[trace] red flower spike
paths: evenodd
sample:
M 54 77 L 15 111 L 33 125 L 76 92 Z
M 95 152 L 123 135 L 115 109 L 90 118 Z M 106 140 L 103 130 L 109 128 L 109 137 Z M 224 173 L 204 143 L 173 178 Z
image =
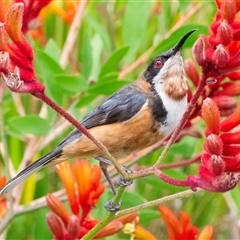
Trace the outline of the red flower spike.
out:
M 236 0 L 229 0 L 227 1 L 223 1 L 221 5 L 220 11 L 223 18 L 225 19 L 230 23 L 234 22 L 235 16 L 237 12 L 235 1 Z
M 238 154 L 233 157 L 223 157 L 224 160 L 226 164 L 226 168 L 225 171 L 228 172 L 239 172 L 240 170 L 240 153 Z
M 54 212 L 54 213 L 60 217 L 63 222 L 66 228 L 68 225 L 68 224 L 70 217 L 67 211 L 62 203 L 63 202 L 60 202 L 58 198 L 57 198 L 53 195 L 52 194 L 48 194 L 46 198 L 47 204 L 50 210 Z
M 17 45 L 20 50 L 21 48 L 21 53 L 24 53 L 24 55 L 31 63 L 33 60 L 33 55 L 34 57 L 33 51 L 31 47 L 24 36 L 21 30 L 22 26 L 23 10 L 24 6 L 23 3 L 14 3 L 9 9 L 7 13 L 5 26 L 8 34 L 12 41 Z
M 194 44 L 192 48 L 192 52 L 195 59 L 199 66 L 203 66 L 207 63 L 205 53 L 205 43 L 203 38 L 201 37 L 197 39 L 197 40 Z
M 230 57 L 228 50 L 221 44 L 219 44 L 216 48 L 216 49 L 213 54 L 212 59 L 215 64 L 218 68 L 222 68 L 227 65 L 228 61 L 229 61 Z
M 1 23 L 5 22 L 7 12 L 10 7 L 12 3 L 12 1 L 10 0 L 0 0 L 0 7 L 1 5 L 0 10 L 0 22 L 3 22 Z
M 240 144 L 232 144 L 234 145 L 228 144 L 224 144 L 223 149 L 223 155 L 226 156 L 234 156 L 240 153 Z
M 225 162 L 221 157 L 216 155 L 212 155 L 209 160 L 209 163 L 210 169 L 209 169 L 214 176 L 218 176 L 222 174 L 224 171 L 226 166 Z
M 224 45 L 225 46 L 227 46 L 232 42 L 233 38 L 233 30 L 231 26 L 226 20 L 223 20 L 220 24 L 217 31 L 217 35 L 220 41 L 220 43 Z
M 239 102 L 236 110 L 233 114 L 226 119 L 222 121 L 221 125 L 220 127 L 221 131 L 227 132 L 235 127 L 240 124 L 240 102 Z
M 208 166 L 204 167 L 206 166 L 200 165 L 198 169 L 199 175 L 201 178 L 202 179 L 207 182 L 210 183 L 211 183 L 213 176 L 209 169 L 208 170 L 209 166 L 209 162 L 208 164 L 207 162 Z
M 74 180 L 71 168 L 69 162 L 65 161 L 57 165 L 56 168 L 57 172 L 63 183 L 68 197 L 71 209 L 74 214 L 78 215 L 79 211 L 79 207 L 77 199 L 77 197 L 74 184 L 75 180 Z
M 238 174 L 231 174 L 223 173 L 218 177 L 214 179 L 213 178 L 212 185 L 217 189 L 214 191 L 219 192 L 225 192 L 230 190 L 234 188 L 239 181 L 239 177 Z
M 238 132 L 231 132 L 223 133 L 220 137 L 221 139 L 224 144 L 240 144 L 240 131 L 236 131 Z
M 231 82 L 233 83 L 228 83 L 227 86 L 224 87 L 223 85 L 223 90 L 216 93 L 216 95 L 223 95 L 232 96 L 236 96 L 240 95 L 240 82 L 233 82 L 235 83 Z
M 204 142 L 204 147 L 206 151 L 207 152 L 211 154 L 220 155 L 222 155 L 223 148 L 223 144 L 220 137 L 214 134 L 210 134 L 207 138 L 205 144 Z
M 54 213 L 50 212 L 51 213 L 48 213 L 46 218 L 48 226 L 53 234 L 54 235 L 54 239 L 56 240 L 60 240 L 64 239 L 64 235 L 62 226 L 60 221 L 56 215 Z
M 200 79 L 200 77 L 196 67 L 194 63 L 190 60 L 186 60 L 184 63 L 185 70 L 188 78 L 193 82 L 194 86 L 197 86 Z
M 78 239 L 78 235 L 81 229 L 80 230 L 80 225 L 78 217 L 74 215 L 72 215 L 69 220 L 69 222 L 67 228 L 68 234 L 69 236 L 69 240 L 73 240 Z
M 220 93 L 218 97 L 218 95 L 212 97 L 212 98 L 217 105 L 219 109 L 235 109 L 237 105 L 235 99 L 232 98 L 232 97 L 225 95 L 221 94 L 220 96 Z
M 206 98 L 203 103 L 202 106 L 202 117 L 205 122 L 208 129 L 206 135 L 214 134 L 218 135 L 220 130 L 220 114 L 218 108 L 216 104 L 212 99 L 208 98 Z
M 203 227 L 205 228 L 203 229 L 198 237 L 198 240 L 210 240 L 214 238 L 214 230 L 212 226 L 205 226 L 207 227 Z
M 240 72 L 231 72 L 227 74 L 227 77 L 232 80 L 240 80 Z

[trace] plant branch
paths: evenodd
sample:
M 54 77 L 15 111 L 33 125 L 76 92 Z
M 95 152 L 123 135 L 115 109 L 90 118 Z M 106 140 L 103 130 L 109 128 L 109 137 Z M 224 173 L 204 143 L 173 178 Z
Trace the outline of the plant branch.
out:
M 76 41 L 78 34 L 82 21 L 84 14 L 84 12 L 87 2 L 86 0 L 81 0 L 83 1 L 79 1 L 78 7 L 73 21 L 70 28 L 68 35 L 63 48 L 60 58 L 60 65 L 64 68 L 66 67 L 69 61 L 69 57 L 72 51 Z
M 167 202 L 172 201 L 179 198 L 187 197 L 191 196 L 196 193 L 191 190 L 187 190 L 182 192 L 170 195 L 162 198 L 145 203 L 139 205 L 134 207 L 119 211 L 115 214 L 116 218 L 118 218 L 125 215 L 131 214 L 131 213 L 139 211 L 145 209 L 155 207 Z
M 109 212 L 106 217 L 92 228 L 82 239 L 83 240 L 90 240 L 94 239 L 95 236 L 106 226 L 113 220 L 116 218 L 115 213 L 113 212 Z M 117 192 L 114 198 L 113 199 L 113 204 L 118 204 L 120 200 L 125 188 L 120 186 L 119 186 L 117 190 Z

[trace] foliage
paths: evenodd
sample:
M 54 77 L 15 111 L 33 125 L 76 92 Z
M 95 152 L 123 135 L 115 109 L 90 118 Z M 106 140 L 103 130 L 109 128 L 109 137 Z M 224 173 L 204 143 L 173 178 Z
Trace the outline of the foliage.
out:
M 217 8 L 214 2 L 178 1 L 145 1 L 141 2 L 127 1 L 57 1 L 51 0 L 44 3 L 37 12 L 32 11 L 28 18 L 23 18 L 23 32 L 33 48 L 34 54 L 28 49 L 18 52 L 18 59 L 14 62 L 24 69 L 28 63 L 35 70 L 34 74 L 24 73 L 33 80 L 37 79 L 41 82 L 33 87 L 39 89 L 45 87 L 46 94 L 77 119 L 81 118 L 119 88 L 140 77 L 150 60 L 161 52 L 170 48 L 187 32 L 193 29 L 199 29 L 187 40 L 183 50 L 183 59 L 191 58 L 191 48 L 201 34 L 208 35 L 209 28 Z M 34 160 L 56 147 L 72 128 L 54 111 L 31 95 L 14 93 L 7 89 L 2 81 L 0 87 L 0 149 L 1 153 L 0 184 L 2 176 L 12 177 Z M 63 186 L 54 170 L 51 166 L 39 172 L 27 179 L 23 186 L 17 187 L 12 194 L 14 203 L 17 207 L 13 219 L 7 229 L 3 218 L 0 227 L 3 226 L 1 238 L 16 239 L 20 237 L 24 239 L 51 239 L 52 237 L 46 222 L 47 209 L 45 196 L 49 193 L 53 193 L 64 201 L 65 208 L 69 210 L 64 191 L 60 190 Z M 177 199 L 167 204 L 174 211 L 184 210 L 191 218 L 192 224 L 202 229 L 207 225 L 212 225 L 217 239 L 228 239 L 236 232 L 233 226 L 239 220 L 239 189 L 235 188 L 224 195 L 202 191 L 189 198 Z M 200 100 L 191 122 L 183 129 L 177 142 L 173 145 L 162 166 L 164 173 L 176 179 L 186 179 L 191 175 L 197 175 L 199 162 L 203 148 L 208 154 L 212 152 L 206 146 L 212 139 L 207 142 L 205 136 L 210 136 L 204 129 L 211 124 L 204 116 L 205 123 L 199 116 L 201 105 Z M 183 187 L 170 185 L 154 176 L 134 180 L 134 186 L 126 189 L 122 197 L 123 209 L 131 207 L 182 191 Z M 228 79 L 234 79 L 234 86 L 226 84 L 216 89 L 212 84 L 203 94 L 204 98 L 214 96 L 222 116 L 228 116 L 236 109 L 237 95 L 239 95 L 239 78 L 236 74 Z M 159 239 L 166 239 L 167 233 L 156 207 L 139 211 L 139 226 L 144 227 Z M 142 167 L 153 166 L 163 149 L 162 146 L 131 155 L 127 160 L 132 169 L 137 170 Z M 191 93 L 195 91 L 200 70 L 192 61 L 187 61 L 186 66 Z M 110 192 L 106 189 L 91 213 L 94 219 L 101 219 L 107 214 L 102 205 L 111 198 Z M 79 10 L 81 15 L 78 22 L 76 43 L 70 41 L 75 37 L 70 29 Z M 129 235 L 119 232 L 119 234 L 105 239 L 129 239 Z M 199 47 L 195 45 L 194 55 L 198 64 L 203 67 L 201 56 L 197 55 Z M 25 15 L 32 10 L 30 1 L 14 1 L 25 3 Z M 6 10 L 12 2 L 2 0 L 0 9 Z M 216 96 L 223 90 L 228 97 L 222 101 Z M 217 37 L 217 32 L 212 38 L 212 45 L 222 43 Z M 0 211 L 0 217 L 7 212 L 6 199 L 0 198 L 0 205 L 3 200 L 6 211 Z M 229 57 L 221 48 L 223 60 Z M 231 92 L 236 94 L 226 94 L 228 86 Z M 117 174 L 112 167 L 112 175 Z M 226 18 L 232 15 L 227 11 Z M 219 9 L 221 3 L 217 1 Z M 25 88 L 22 92 L 28 92 Z M 15 43 L 13 38 L 11 44 Z M 66 51 L 70 47 L 70 52 Z

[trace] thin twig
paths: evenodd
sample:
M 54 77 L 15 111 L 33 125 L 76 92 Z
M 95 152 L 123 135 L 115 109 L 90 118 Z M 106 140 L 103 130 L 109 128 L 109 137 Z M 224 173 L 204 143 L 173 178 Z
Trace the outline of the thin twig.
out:
M 84 12 L 87 2 L 86 0 L 80 0 L 79 3 L 75 16 L 66 39 L 62 52 L 60 58 L 60 65 L 64 68 L 66 67 L 69 61 L 69 57 L 72 51 L 76 41 L 77 37 L 82 21 L 84 14 Z
M 188 197 L 193 195 L 197 193 L 191 190 L 187 190 L 185 191 L 167 196 L 165 197 L 145 203 L 139 205 L 134 207 L 119 211 L 115 214 L 115 217 L 118 218 L 122 216 L 130 214 L 134 212 L 137 212 L 144 209 L 155 207 L 167 202 L 172 201 L 176 199 L 182 198 L 184 197 Z

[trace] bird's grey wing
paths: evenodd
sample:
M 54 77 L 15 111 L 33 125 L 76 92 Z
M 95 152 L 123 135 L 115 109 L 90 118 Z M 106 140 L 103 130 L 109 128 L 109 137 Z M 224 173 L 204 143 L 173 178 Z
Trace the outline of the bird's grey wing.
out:
M 131 84 L 122 88 L 111 96 L 105 101 L 100 105 L 84 117 L 81 123 L 88 129 L 98 126 L 118 122 L 122 122 L 127 120 L 137 114 L 147 100 L 147 97 L 142 94 L 138 91 Z M 81 133 L 75 128 L 58 146 L 63 146 L 81 136 Z

